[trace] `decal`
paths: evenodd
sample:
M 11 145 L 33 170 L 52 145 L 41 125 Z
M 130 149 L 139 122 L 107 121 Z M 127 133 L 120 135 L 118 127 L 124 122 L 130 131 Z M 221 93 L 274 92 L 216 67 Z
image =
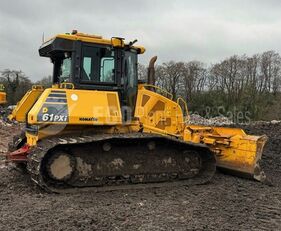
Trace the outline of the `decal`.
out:
M 66 94 L 66 92 L 65 91 L 57 90 L 51 90 L 51 93 L 55 93 Z
M 66 94 L 64 93 L 61 94 L 57 93 L 51 93 L 51 95 L 50 93 L 48 97 L 53 97 L 66 98 Z
M 78 100 L 78 96 L 76 94 L 72 94 L 71 97 L 71 98 L 73 101 L 77 101 Z
M 98 121 L 98 118 L 94 117 L 80 117 L 79 120 L 82 121 Z
M 67 99 L 65 98 L 52 98 L 48 97 L 46 100 L 46 102 L 50 102 L 63 103 L 67 103 Z
M 69 121 L 68 109 L 67 104 L 55 104 L 45 103 L 42 107 L 37 116 L 37 121 L 40 122 L 57 122 L 64 123 Z
M 48 112 L 48 108 L 47 107 L 43 107 L 42 111 L 43 113 L 47 113 Z
M 68 120 L 68 116 L 64 115 L 61 115 L 51 114 L 46 113 L 42 115 L 42 121 L 45 122 L 67 122 Z
M 67 103 L 66 93 L 64 92 L 51 91 L 51 92 L 48 96 L 46 100 L 46 102 L 53 103 L 53 102 L 56 103 Z

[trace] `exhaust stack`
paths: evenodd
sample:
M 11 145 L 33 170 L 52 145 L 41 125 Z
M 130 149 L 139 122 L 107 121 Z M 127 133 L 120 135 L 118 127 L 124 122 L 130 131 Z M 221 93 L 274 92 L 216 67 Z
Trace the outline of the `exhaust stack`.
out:
M 148 76 L 147 83 L 150 85 L 155 85 L 155 63 L 157 59 L 157 56 L 155 56 L 151 58 L 149 63 L 148 70 Z

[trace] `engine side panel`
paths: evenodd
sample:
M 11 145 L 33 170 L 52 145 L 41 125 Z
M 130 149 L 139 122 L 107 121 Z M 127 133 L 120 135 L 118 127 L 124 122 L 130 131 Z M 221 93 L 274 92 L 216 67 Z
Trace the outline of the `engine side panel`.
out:
M 102 91 L 79 90 L 73 89 L 61 89 L 49 88 L 44 91 L 32 108 L 28 114 L 28 124 L 37 125 L 46 123 L 51 124 L 86 125 L 105 125 L 120 124 L 122 123 L 122 119 L 118 95 L 116 92 Z
M 39 86 L 35 86 L 30 90 L 29 90 L 17 104 L 17 105 L 9 116 L 9 119 L 12 120 L 14 119 L 19 122 L 26 122 L 26 115 L 43 92 L 43 87 Z
M 182 110 L 179 104 L 170 99 L 159 94 L 153 91 L 148 90 L 144 87 L 140 86 L 138 90 L 137 102 L 136 103 L 135 117 L 138 117 L 140 121 L 143 125 L 145 131 L 152 131 L 156 133 L 165 134 L 178 135 L 182 134 L 184 126 L 184 120 Z

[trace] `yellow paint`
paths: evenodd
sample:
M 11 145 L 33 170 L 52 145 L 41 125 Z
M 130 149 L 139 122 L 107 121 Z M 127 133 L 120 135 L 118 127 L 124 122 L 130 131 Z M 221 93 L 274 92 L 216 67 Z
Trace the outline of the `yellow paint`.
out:
M 172 136 L 187 142 L 205 144 L 215 153 L 217 161 L 217 166 L 253 175 L 255 168 L 261 157 L 263 147 L 266 141 L 266 137 L 262 136 L 248 136 L 242 129 L 188 125 L 185 124 L 181 106 L 179 104 L 179 100 L 175 101 L 163 96 L 167 94 L 163 91 L 160 94 L 147 89 L 152 86 L 139 85 L 135 111 L 135 120 L 130 123 L 123 124 L 119 100 L 117 92 L 89 90 L 65 89 L 58 88 L 57 86 L 43 90 L 42 88 L 35 87 L 25 95 L 14 110 L 10 117 L 15 119 L 20 122 L 25 122 L 26 114 L 28 119 L 28 124 L 39 126 L 39 131 L 37 135 L 26 133 L 27 139 L 27 143 L 31 146 L 36 145 L 37 141 L 46 137 L 73 131 L 73 129 L 94 129 L 98 132 L 115 133 L 140 132 L 153 133 L 168 136 Z M 68 121 L 63 122 L 49 121 L 38 121 L 38 114 L 49 113 L 48 105 L 54 106 L 59 105 L 65 105 L 68 109 Z M 66 95 L 66 102 L 45 102 L 54 89 L 59 94 Z M 64 127 L 59 127 L 60 124 L 64 124 Z M 48 125 L 58 125 L 54 127 Z
M 159 131 L 156 133 L 170 134 L 176 136 L 183 132 L 184 124 L 184 120 L 182 110 L 179 104 L 168 98 L 155 92 L 148 90 L 147 87 L 152 87 L 149 85 L 140 85 L 138 91 L 135 113 L 135 117 L 139 118 L 139 122 L 147 129 L 153 131 Z M 164 91 L 161 92 L 165 93 Z
M 79 33 L 75 34 L 58 34 L 45 42 L 41 45 L 43 46 L 49 42 L 56 38 L 60 38 L 68 40 L 75 40 L 92 43 L 106 45 L 111 45 L 115 47 L 124 47 L 125 43 L 116 38 L 108 39 L 104 39 L 102 36 L 92 35 L 82 33 Z M 139 50 L 139 53 L 142 54 L 145 52 L 145 48 L 141 46 L 132 46 L 132 48 Z
M 155 86 L 142 84 L 139 84 L 134 117 L 134 121 L 122 123 L 122 118 L 120 104 L 120 100 L 117 92 L 74 89 L 73 83 L 65 83 L 61 85 L 56 84 L 49 88 L 44 90 L 39 87 L 35 87 L 27 93 L 17 105 L 9 118 L 14 119 L 20 122 L 26 122 L 38 129 L 37 133 L 26 131 L 27 143 L 31 146 L 35 146 L 38 140 L 43 139 L 49 136 L 54 136 L 81 130 L 93 130 L 97 133 L 117 133 L 140 132 L 159 134 L 165 136 L 170 136 L 184 141 L 208 146 L 215 154 L 218 166 L 228 169 L 252 175 L 257 167 L 262 154 L 263 147 L 266 141 L 266 136 L 252 136 L 248 135 L 241 129 L 204 126 L 187 125 L 183 113 L 184 109 L 188 115 L 188 110 L 185 101 L 181 98 L 174 101 L 170 93 Z M 123 47 L 127 45 L 122 39 L 117 38 L 105 39 L 100 36 L 78 33 L 74 34 L 59 34 L 42 45 L 43 46 L 52 41 L 52 39 L 59 38 L 69 40 L 77 40 L 90 43 L 108 45 L 115 47 Z M 54 112 L 51 112 L 59 108 L 68 111 L 58 120 L 49 119 Z M 132 46 L 140 53 L 145 53 L 145 48 L 138 46 Z M 52 91 L 58 91 L 61 96 L 50 96 Z M 43 116 L 48 119 L 42 121 Z
M 117 92 L 87 90 L 67 89 L 49 88 L 45 89 L 31 109 L 28 114 L 28 123 L 32 125 L 49 124 L 58 124 L 85 125 L 116 125 L 122 123 L 121 112 L 118 95 Z M 50 121 L 38 121 L 38 114 L 47 113 L 49 116 L 52 112 L 48 110 L 48 105 L 51 106 L 56 107 L 56 105 L 66 105 L 68 112 L 68 122 Z M 59 102 L 46 102 L 52 90 L 63 93 L 66 92 L 66 97 L 67 103 Z M 109 98 L 117 103 L 111 106 Z
M 118 47 L 123 48 L 125 46 L 124 41 L 123 39 L 117 38 L 112 38 L 111 41 L 112 46 L 114 47 Z
M 13 117 L 20 121 L 23 121 L 28 110 L 23 110 L 23 108 L 32 106 L 28 114 L 28 123 L 31 125 L 39 125 L 39 131 L 37 135 L 26 133 L 27 139 L 27 143 L 31 146 L 36 145 L 37 141 L 48 136 L 56 135 L 64 133 L 70 133 L 75 129 L 94 129 L 98 132 L 103 133 L 119 133 L 136 132 L 140 131 L 144 132 L 176 137 L 188 142 L 204 144 L 208 146 L 215 153 L 217 161 L 217 166 L 253 175 L 256 166 L 262 155 L 262 149 L 267 139 L 262 136 L 248 136 L 242 129 L 189 125 L 185 125 L 182 110 L 179 104 L 179 100 L 175 101 L 153 91 L 146 89 L 152 86 L 139 85 L 135 111 L 136 120 L 131 123 L 126 124 L 122 124 L 121 111 L 117 92 L 65 89 L 61 89 L 56 86 L 52 88 L 46 89 L 42 93 L 42 89 L 35 88 L 28 92 L 19 103 L 13 113 Z M 46 101 L 52 90 L 66 94 L 67 103 L 47 103 L 50 105 L 66 105 L 68 108 L 68 122 L 63 123 L 66 127 L 44 127 L 47 125 L 58 125 L 62 122 L 38 121 L 38 115 L 42 110 L 42 113 L 48 113 L 48 109 L 46 105 Z M 95 120 L 81 120 L 81 118 L 95 118 Z M 161 94 L 166 94 L 163 90 Z M 106 127 L 100 125 L 108 125 Z
M 39 140 L 39 137 L 37 133 L 37 135 L 31 134 L 27 132 L 26 131 L 25 135 L 26 133 L 27 143 L 29 146 L 34 146 L 36 145 L 38 140 Z
M 0 92 L 0 105 L 3 104 L 7 103 L 6 102 L 6 93 L 4 92 Z
M 2 104 L 6 104 L 6 94 L 5 91 L 4 93 L 5 89 L 3 84 L 0 84 L 0 106 Z
M 183 139 L 189 142 L 206 144 L 216 155 L 217 162 L 217 166 L 227 169 L 234 170 L 242 173 L 246 173 L 252 175 L 256 166 L 261 158 L 263 147 L 267 139 L 265 136 L 252 136 L 248 135 L 241 129 L 235 128 L 213 127 L 199 126 L 191 125 L 185 127 Z
M 26 115 L 29 111 L 38 98 L 42 93 L 44 91 L 42 86 L 33 86 L 31 90 L 29 90 L 17 104 L 16 106 L 8 118 L 11 120 L 13 120 L 13 119 L 19 122 L 26 122 Z

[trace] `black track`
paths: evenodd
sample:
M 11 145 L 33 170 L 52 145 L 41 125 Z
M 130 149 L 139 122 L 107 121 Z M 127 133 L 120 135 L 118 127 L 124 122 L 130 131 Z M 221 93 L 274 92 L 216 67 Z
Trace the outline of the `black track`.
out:
M 146 187 L 158 187 L 164 183 L 190 185 L 207 183 L 214 175 L 216 168 L 215 158 L 213 153 L 204 145 L 196 145 L 191 143 L 187 143 L 174 138 L 152 134 L 140 133 L 131 133 L 127 134 L 89 134 L 85 135 L 77 134 L 61 137 L 53 137 L 39 141 L 37 145 L 28 156 L 27 168 L 33 181 L 48 191 L 57 192 L 68 192 L 77 188 L 87 190 L 94 187 L 97 191 L 111 190 L 130 187 L 129 185 L 136 184 Z M 57 153 L 63 151 L 73 156 L 75 160 L 75 170 L 71 178 L 64 182 L 54 180 L 48 172 L 50 160 Z

